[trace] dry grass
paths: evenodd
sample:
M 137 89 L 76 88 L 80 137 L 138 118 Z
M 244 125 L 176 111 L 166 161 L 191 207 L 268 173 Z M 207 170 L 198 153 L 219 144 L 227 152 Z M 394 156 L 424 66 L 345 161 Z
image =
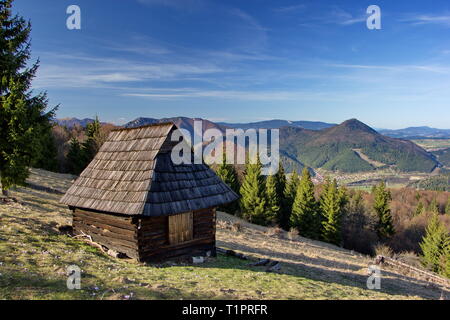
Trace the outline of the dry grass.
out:
M 207 259 L 206 263 L 199 265 L 169 262 L 159 265 L 149 265 L 113 258 L 82 242 L 60 233 L 57 227 L 71 224 L 71 215 L 67 208 L 59 203 L 60 194 L 52 192 L 27 188 L 21 188 L 11 193 L 20 203 L 0 204 L 0 299 L 221 299 L 440 299 L 442 290 L 417 279 L 389 270 L 382 271 L 382 291 L 366 290 L 367 268 L 373 259 L 334 246 L 302 238 L 294 234 L 252 225 L 235 217 L 218 212 L 217 244 L 221 247 L 236 250 L 254 258 L 268 258 L 281 261 L 281 272 L 268 274 L 263 267 L 251 267 L 247 261 L 221 255 L 216 258 Z M 62 192 L 70 185 L 72 177 L 34 170 L 30 180 L 35 185 Z M 82 290 L 66 290 L 66 268 L 74 263 L 82 269 Z

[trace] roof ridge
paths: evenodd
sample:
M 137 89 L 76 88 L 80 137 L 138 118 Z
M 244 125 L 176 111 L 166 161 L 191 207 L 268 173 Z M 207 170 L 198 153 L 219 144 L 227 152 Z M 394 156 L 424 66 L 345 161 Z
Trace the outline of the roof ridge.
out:
M 118 128 L 111 130 L 111 132 L 126 131 L 136 130 L 139 129 L 151 127 L 164 126 L 171 125 L 177 128 L 178 128 L 174 122 L 160 122 L 162 123 L 157 123 L 151 124 L 135 127 L 128 128 L 124 127 Z

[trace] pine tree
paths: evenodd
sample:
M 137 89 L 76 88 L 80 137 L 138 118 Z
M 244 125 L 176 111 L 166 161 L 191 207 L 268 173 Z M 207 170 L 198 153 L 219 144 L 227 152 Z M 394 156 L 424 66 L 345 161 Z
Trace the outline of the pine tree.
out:
M 101 125 L 97 115 L 95 120 L 87 125 L 86 129 L 86 133 L 87 139 L 82 145 L 84 156 L 85 167 L 91 162 L 97 153 L 101 146 Z
M 444 264 L 444 269 L 442 273 L 445 277 L 450 278 L 450 237 L 448 237 L 448 240 L 446 244 L 445 243 L 445 248 L 443 257 L 444 261 L 443 266 Z
M 394 234 L 395 230 L 393 225 L 391 212 L 390 207 L 390 202 L 392 198 L 390 191 L 386 189 L 385 183 L 382 182 L 378 186 L 373 187 L 374 199 L 374 204 L 373 208 L 378 217 L 378 221 L 376 229 L 379 238 L 384 239 L 388 238 Z
M 434 213 L 439 213 L 439 205 L 436 198 L 433 198 L 432 202 L 430 203 L 429 210 L 427 211 Z
M 291 226 L 291 222 L 290 218 L 292 213 L 292 208 L 296 195 L 300 181 L 299 177 L 296 171 L 294 170 L 290 177 L 289 181 L 286 182 L 284 191 L 283 192 L 283 196 L 281 202 L 281 209 L 279 213 L 278 219 L 278 223 L 283 230 L 289 231 Z
M 32 161 L 31 166 L 35 168 L 38 168 L 50 171 L 57 171 L 59 167 L 57 158 L 58 154 L 58 151 L 55 139 L 52 130 L 53 126 L 51 123 L 47 123 L 47 125 L 43 124 L 39 129 L 39 133 L 38 134 L 40 137 L 39 141 L 35 144 L 34 148 Z
M 446 273 L 448 253 L 448 247 L 450 244 L 449 234 L 444 225 L 440 222 L 438 213 L 434 213 L 431 218 L 429 223 L 426 229 L 426 233 L 420 245 L 422 252 L 422 264 L 434 272 L 443 274 Z
M 415 215 L 417 216 L 422 214 L 425 210 L 425 209 L 424 205 L 422 201 L 420 201 L 417 206 L 416 208 Z
M 345 189 L 338 187 L 336 180 L 331 181 L 327 179 L 320 201 L 320 206 L 322 217 L 322 224 L 323 228 L 321 232 L 322 239 L 327 242 L 337 245 L 341 245 L 342 239 L 342 219 L 344 214 L 345 206 L 347 203 L 347 198 Z
M 258 157 L 255 165 L 247 161 L 243 182 L 240 188 L 240 193 L 241 197 L 240 204 L 242 214 L 245 219 L 250 222 L 263 225 L 266 224 L 266 210 L 265 187 L 265 183 L 264 178 L 261 173 L 262 166 Z
M 285 230 L 289 230 L 289 217 L 290 209 L 285 208 L 286 204 L 285 195 L 284 193 L 286 189 L 287 183 L 286 174 L 283 166 L 280 161 L 278 171 L 275 175 L 276 191 L 279 203 L 279 209 L 276 217 L 276 221 L 279 227 Z
M 291 226 L 297 229 L 300 235 L 313 239 L 317 239 L 320 235 L 319 222 L 318 204 L 315 198 L 314 186 L 308 169 L 306 167 L 302 173 L 302 177 L 300 181 L 292 208 L 292 213 L 290 218 Z
M 85 163 L 84 156 L 81 144 L 80 143 L 76 138 L 72 138 L 70 142 L 70 144 L 69 151 L 67 156 L 68 166 L 69 173 L 73 174 L 78 175 L 83 171 L 85 167 Z
M 21 17 L 12 15 L 11 9 L 13 0 L 1 0 L 0 5 L 0 127 L 0 180 L 4 195 L 13 185 L 24 185 L 29 173 L 29 167 L 33 159 L 33 153 L 40 139 L 39 132 L 40 126 L 47 124 L 54 115 L 56 108 L 46 113 L 47 105 L 46 93 L 42 93 L 36 96 L 32 96 L 31 85 L 39 66 L 39 61 L 27 68 L 27 63 L 31 56 L 30 41 L 31 24 Z
M 286 175 L 284 168 L 281 162 L 280 161 L 279 166 L 277 173 L 275 175 L 276 191 L 277 195 L 280 200 L 284 198 L 284 190 L 285 192 L 287 182 Z
M 277 190 L 276 177 L 275 175 L 267 176 L 265 189 L 266 193 L 266 197 L 267 217 L 267 222 L 269 222 L 274 221 L 277 216 L 278 216 L 280 209 L 280 198 L 278 197 Z
M 221 178 L 223 182 L 229 186 L 236 194 L 239 194 L 239 189 L 240 187 L 237 172 L 232 164 L 227 164 L 226 155 L 224 151 L 223 155 L 223 159 L 222 163 L 218 166 L 216 170 L 216 174 Z M 236 214 L 239 208 L 239 203 L 236 201 L 231 203 L 224 206 L 219 207 L 218 209 L 229 213 Z

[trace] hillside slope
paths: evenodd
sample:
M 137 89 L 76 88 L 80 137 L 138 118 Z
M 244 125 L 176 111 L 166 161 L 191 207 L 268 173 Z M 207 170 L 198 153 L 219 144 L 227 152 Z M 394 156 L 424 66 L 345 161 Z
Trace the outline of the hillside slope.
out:
M 41 170 L 34 170 L 29 180 L 32 188 L 20 188 L 12 192 L 18 203 L 0 203 L 0 299 L 247 299 L 438 299 L 441 295 L 441 289 L 418 279 L 390 270 L 382 270 L 381 291 L 366 290 L 367 268 L 372 259 L 334 246 L 298 237 L 289 238 L 287 234 L 276 234 L 274 230 L 248 224 L 230 215 L 218 213 L 217 243 L 219 247 L 236 250 L 254 258 L 268 257 L 281 262 L 280 273 L 266 273 L 264 268 L 249 266 L 249 261 L 221 255 L 200 265 L 192 265 L 188 263 L 167 263 L 159 265 L 149 265 L 113 258 L 79 240 L 59 232 L 57 228 L 71 223 L 69 210 L 57 202 L 71 183 L 72 176 L 49 173 Z M 76 265 L 82 268 L 82 290 L 66 290 L 66 268 L 70 265 Z M 242 228 L 233 228 L 237 221 Z
M 405 172 L 430 172 L 439 164 L 432 155 L 412 142 L 383 136 L 363 123 L 355 119 L 351 119 L 337 126 L 317 131 L 288 127 L 282 128 L 280 135 L 280 149 L 297 158 L 306 165 L 316 168 L 322 168 L 335 171 L 352 172 L 376 170 L 374 166 L 362 158 L 355 149 L 359 150 L 372 161 L 378 162 Z

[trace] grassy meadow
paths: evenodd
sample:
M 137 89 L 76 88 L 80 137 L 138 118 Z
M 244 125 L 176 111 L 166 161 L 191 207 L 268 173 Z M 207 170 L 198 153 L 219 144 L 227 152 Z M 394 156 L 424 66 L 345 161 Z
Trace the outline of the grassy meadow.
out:
M 450 296 L 450 292 L 409 275 L 402 274 L 394 270 L 382 269 L 382 290 L 370 290 L 366 289 L 367 269 L 374 259 L 327 244 L 306 239 L 274 229 L 251 225 L 225 213 L 219 213 L 218 219 L 217 242 L 218 247 L 235 250 L 248 256 L 251 260 L 244 260 L 219 254 L 216 258 L 207 258 L 206 263 L 194 265 L 188 262 L 172 261 L 162 264 L 145 264 L 126 259 L 114 258 L 81 240 L 62 233 L 59 228 L 71 224 L 71 212 L 58 202 L 62 192 L 70 185 L 73 176 L 56 174 L 34 169 L 29 180 L 31 188 L 19 188 L 11 193 L 19 202 L 0 203 L 0 299 L 106 299 L 123 300 L 146 299 L 438 299 L 443 293 Z M 82 269 L 81 290 L 68 290 L 66 286 L 67 268 L 71 265 L 77 265 Z M 266 272 L 264 267 L 249 266 L 259 258 L 269 258 L 281 262 L 280 272 Z

